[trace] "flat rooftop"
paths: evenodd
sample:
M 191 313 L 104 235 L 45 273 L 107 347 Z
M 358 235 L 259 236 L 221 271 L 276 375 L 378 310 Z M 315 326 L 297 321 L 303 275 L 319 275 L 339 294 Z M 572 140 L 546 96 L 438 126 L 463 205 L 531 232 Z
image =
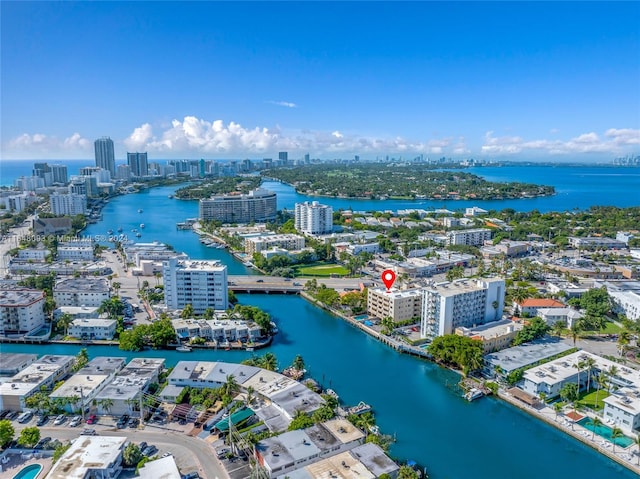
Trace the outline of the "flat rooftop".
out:
M 123 437 L 93 436 L 79 436 L 72 444 L 70 448 L 64 453 L 58 462 L 55 464 L 45 479 L 84 479 L 91 470 L 96 470 L 105 469 L 111 464 L 115 462 L 122 451 L 127 438 Z
M 0 376 L 12 376 L 36 360 L 38 356 L 37 354 L 15 353 L 4 353 L 0 352 Z
M 4 289 L 0 291 L 0 307 L 15 307 L 28 306 L 41 300 L 44 300 L 44 293 L 38 290 L 22 289 Z
M 87 327 L 111 327 L 116 323 L 116 319 L 98 318 L 77 318 L 72 321 L 71 326 L 82 327 L 82 326 Z
M 504 371 L 509 372 L 519 368 L 533 364 L 537 361 L 551 357 L 571 349 L 571 347 L 555 338 L 545 338 L 526 344 L 516 346 L 492 353 L 485 356 L 485 362 L 489 362 L 493 366 L 500 366 Z
M 181 479 L 181 475 L 172 455 L 146 463 L 139 471 L 139 479 Z
M 376 293 L 380 295 L 387 295 L 391 299 L 397 299 L 413 297 L 422 296 L 422 290 L 418 289 L 400 290 L 394 288 L 388 291 L 384 288 L 375 288 L 369 291 Z
M 126 358 L 122 357 L 105 357 L 99 356 L 91 360 L 88 364 L 78 371 L 78 374 L 106 374 L 108 375 L 114 372 L 120 371 L 124 366 L 126 362 Z
M 181 260 L 176 263 L 176 268 L 185 271 L 211 271 L 215 272 L 226 271 L 227 267 L 219 261 L 191 260 Z
M 59 387 L 48 395 L 51 397 L 55 397 L 66 398 L 75 396 L 82 397 L 83 394 L 86 397 L 92 394 L 95 390 L 99 389 L 105 385 L 109 378 L 109 375 L 89 375 L 77 373 L 72 376 Z
M 109 291 L 109 284 L 106 278 L 101 278 L 83 277 L 81 278 L 69 278 L 58 281 L 54 288 L 54 292 L 63 291 L 101 292 Z
M 321 424 L 334 435 L 341 443 L 346 444 L 364 438 L 364 433 L 359 429 L 354 426 L 346 419 L 332 419 Z

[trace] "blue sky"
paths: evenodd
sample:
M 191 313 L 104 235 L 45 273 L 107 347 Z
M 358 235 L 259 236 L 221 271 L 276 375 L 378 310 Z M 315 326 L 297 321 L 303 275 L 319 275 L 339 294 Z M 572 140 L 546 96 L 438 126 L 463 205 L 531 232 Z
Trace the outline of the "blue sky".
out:
M 333 158 L 424 155 L 429 156 L 558 160 L 610 159 L 621 154 L 640 154 L 640 2 L 514 2 L 406 2 L 299 2 L 159 2 L 1 2 L 1 39 L 2 159 L 93 158 L 93 140 L 104 135 L 114 138 L 118 159 L 128 151 L 148 151 L 151 158 L 263 158 L 285 150 L 294 158 L 309 152 L 312 157 Z

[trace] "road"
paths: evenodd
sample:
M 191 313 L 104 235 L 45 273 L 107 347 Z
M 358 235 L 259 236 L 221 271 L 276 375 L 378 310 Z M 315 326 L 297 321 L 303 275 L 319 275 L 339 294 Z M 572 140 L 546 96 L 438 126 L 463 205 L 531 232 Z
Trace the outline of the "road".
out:
M 8 274 L 9 258 L 8 253 L 10 250 L 18 247 L 20 242 L 20 238 L 30 234 L 31 226 L 34 216 L 30 215 L 21 226 L 14 227 L 10 229 L 9 233 L 0 236 L 0 278 L 4 278 Z
M 114 436 L 125 437 L 129 440 L 137 443 L 145 441 L 158 447 L 158 456 L 168 451 L 172 454 L 182 474 L 186 474 L 196 470 L 202 478 L 213 479 L 228 479 L 228 475 L 216 458 L 214 449 L 208 443 L 201 439 L 189 436 L 183 433 L 152 426 L 147 426 L 143 429 L 117 429 L 111 426 L 97 426 L 86 426 L 93 427 L 99 436 Z M 64 441 L 77 438 L 83 430 L 82 426 L 75 429 L 69 428 L 67 423 L 60 426 L 53 426 L 49 424 L 40 428 L 41 437 L 50 437 Z M 13 425 L 16 430 L 16 438 L 24 427 L 32 425 L 33 420 L 23 425 L 13 421 Z

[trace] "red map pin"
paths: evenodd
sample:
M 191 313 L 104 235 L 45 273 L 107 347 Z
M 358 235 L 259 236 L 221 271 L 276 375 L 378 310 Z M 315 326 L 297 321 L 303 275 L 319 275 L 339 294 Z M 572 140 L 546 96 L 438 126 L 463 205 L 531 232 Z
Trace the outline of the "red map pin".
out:
M 389 291 L 394 283 L 396 278 L 396 275 L 394 271 L 390 269 L 389 269 L 382 271 L 382 276 L 381 278 L 387 289 L 387 291 Z

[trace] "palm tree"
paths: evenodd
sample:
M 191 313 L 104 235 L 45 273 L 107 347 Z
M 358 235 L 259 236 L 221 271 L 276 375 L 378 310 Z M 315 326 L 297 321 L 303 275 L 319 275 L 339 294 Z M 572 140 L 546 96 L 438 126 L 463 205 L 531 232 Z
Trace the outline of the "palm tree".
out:
M 575 347 L 577 339 L 578 339 L 582 331 L 581 327 L 576 323 L 571 327 L 570 331 L 573 342 L 573 346 Z
M 108 414 L 113 406 L 114 405 L 114 401 L 109 398 L 105 398 L 98 401 L 98 405 Z
M 555 336 L 562 337 L 563 332 L 566 328 L 566 324 L 562 321 L 558 321 L 553 325 L 552 330 Z
M 595 417 L 591 419 L 591 423 L 593 427 L 592 434 L 592 440 L 594 440 L 595 436 L 595 429 L 603 424 L 601 420 L 597 417 Z
M 596 361 L 590 356 L 585 359 L 583 363 L 588 375 L 587 388 L 587 392 L 591 391 L 590 390 L 590 383 L 591 375 L 592 371 L 596 364 Z
M 618 347 L 620 351 L 620 354 L 621 358 L 625 354 L 627 347 L 630 342 L 631 338 L 629 331 L 625 330 L 624 330 L 619 333 L 618 342 Z
M 572 366 L 578 370 L 577 380 L 577 384 L 578 392 L 580 391 L 580 373 L 585 367 L 585 362 L 581 360 Z
M 156 272 L 154 275 L 156 282 L 156 286 L 159 286 L 160 282 L 160 278 L 162 278 L 162 274 L 160 272 Z
M 275 371 L 277 368 L 277 359 L 276 357 L 273 353 L 269 352 L 262 357 L 260 367 L 271 371 Z
M 252 403 L 255 397 L 254 398 L 255 389 L 251 386 L 249 386 L 246 391 L 245 402 L 246 406 L 250 406 Z
M 638 464 L 640 467 L 640 434 L 638 434 L 633 440 L 635 445 L 637 445 L 639 450 L 638 450 L 637 454 L 638 460 Z
M 227 375 L 226 379 L 226 383 L 224 387 L 225 394 L 226 394 L 231 397 L 234 397 L 237 393 L 239 389 L 239 385 L 235 379 L 235 377 L 232 373 L 231 375 Z
M 624 437 L 623 431 L 619 428 L 616 426 L 614 426 L 611 432 L 611 441 L 613 444 L 613 451 L 614 455 L 615 453 L 616 442 L 615 441 L 617 438 Z
M 563 407 L 562 403 L 558 402 L 556 402 L 553 404 L 553 408 L 556 415 L 555 419 L 557 421 L 559 414 L 562 410 Z
M 112 287 L 115 291 L 115 295 L 118 296 L 118 292 L 121 287 L 121 284 L 118 282 L 113 282 L 112 285 Z
M 301 355 L 297 355 L 294 359 L 292 366 L 295 370 L 301 371 L 305 369 L 305 365 L 304 360 Z
M 68 334 L 68 330 L 69 326 L 73 323 L 74 319 L 72 315 L 68 313 L 63 313 L 57 321 L 58 327 L 62 327 L 64 331 L 64 335 L 67 336 Z
M 597 407 L 598 402 L 599 390 L 602 389 L 608 389 L 609 384 L 608 379 L 608 375 L 606 371 L 601 371 L 599 375 L 595 378 L 597 388 L 595 402 Z

